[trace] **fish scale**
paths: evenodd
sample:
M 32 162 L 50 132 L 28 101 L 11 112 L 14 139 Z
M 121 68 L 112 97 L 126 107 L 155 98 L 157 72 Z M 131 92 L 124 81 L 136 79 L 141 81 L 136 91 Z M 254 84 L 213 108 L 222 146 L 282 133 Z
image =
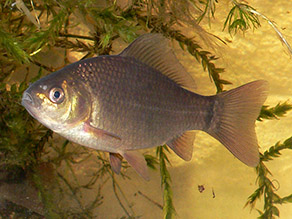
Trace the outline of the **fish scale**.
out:
M 194 92 L 195 84 L 192 78 L 178 61 L 169 47 L 165 38 L 158 34 L 146 34 L 139 37 L 118 55 L 100 56 L 79 61 L 69 65 L 33 83 L 23 94 L 22 103 L 30 114 L 44 125 L 68 139 L 81 145 L 108 152 L 110 153 L 110 164 L 116 173 L 120 173 L 122 158 L 126 159 L 133 168 L 145 179 L 149 179 L 145 158 L 135 150 L 166 144 L 179 156 L 185 160 L 190 160 L 192 156 L 194 136 L 193 130 L 203 130 L 218 140 L 241 161 L 250 166 L 256 166 L 259 161 L 258 144 L 254 128 L 254 124 L 262 105 L 267 97 L 268 85 L 267 81 L 255 81 L 223 93 L 211 96 L 202 96 Z
M 98 84 L 90 82 L 88 85 L 92 91 L 92 95 L 97 97 L 93 104 L 93 111 L 98 112 L 97 116 L 101 118 L 107 118 L 106 121 L 98 120 L 96 122 L 94 117 L 90 119 L 96 126 L 100 128 L 116 134 L 122 138 L 121 144 L 123 148 L 127 149 L 151 147 L 152 145 L 165 143 L 175 135 L 180 134 L 187 130 L 202 129 L 207 126 L 205 116 L 210 114 L 212 101 L 190 92 L 180 87 L 170 79 L 155 70 L 136 60 L 117 56 L 109 57 L 97 57 L 87 61 L 86 65 L 91 62 L 94 68 L 90 69 L 95 75 L 90 75 L 102 82 Z M 115 68 L 110 67 L 103 71 L 102 75 L 97 69 L 115 65 Z M 128 132 L 134 130 L 137 134 L 128 136 Z M 127 72 L 122 73 L 119 69 L 127 69 Z M 84 63 L 79 63 L 82 72 Z M 81 77 L 86 84 L 86 77 Z M 158 136 L 157 139 L 153 137 L 149 139 L 149 136 Z M 161 127 L 169 127 L 165 131 Z M 116 122 L 116 118 L 121 118 L 117 121 Z M 119 105 L 115 104 L 119 101 Z

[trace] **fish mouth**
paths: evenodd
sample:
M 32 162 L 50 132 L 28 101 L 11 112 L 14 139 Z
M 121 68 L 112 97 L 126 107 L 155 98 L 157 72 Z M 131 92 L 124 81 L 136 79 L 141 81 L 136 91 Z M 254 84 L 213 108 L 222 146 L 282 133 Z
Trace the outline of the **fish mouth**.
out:
M 26 109 L 32 117 L 37 118 L 35 111 L 35 104 L 34 100 L 31 95 L 30 93 L 29 95 L 29 93 L 25 91 L 23 94 L 23 95 L 21 103 Z
M 29 106 L 27 105 L 31 106 L 34 106 L 34 102 L 32 97 L 28 92 L 24 92 L 23 95 L 21 104 L 25 107 Z

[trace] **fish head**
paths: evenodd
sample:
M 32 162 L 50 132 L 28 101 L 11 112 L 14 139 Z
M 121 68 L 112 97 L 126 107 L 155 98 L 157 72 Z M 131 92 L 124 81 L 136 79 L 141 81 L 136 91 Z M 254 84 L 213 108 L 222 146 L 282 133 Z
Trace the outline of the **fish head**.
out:
M 31 115 L 41 123 L 52 130 L 59 133 L 88 119 L 91 111 L 91 104 L 90 95 L 82 81 L 74 80 L 73 77 L 69 77 L 69 75 L 59 74 L 55 72 L 35 82 L 24 91 L 22 99 L 22 104 Z

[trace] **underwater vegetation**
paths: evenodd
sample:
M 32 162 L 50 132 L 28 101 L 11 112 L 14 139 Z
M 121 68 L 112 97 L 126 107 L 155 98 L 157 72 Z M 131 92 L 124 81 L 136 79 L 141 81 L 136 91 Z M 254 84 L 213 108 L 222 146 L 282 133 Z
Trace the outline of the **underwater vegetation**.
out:
M 31 188 L 36 197 L 34 201 L 14 199 L 8 194 L 4 195 L 0 194 L 0 217 L 59 218 L 98 218 L 98 208 L 103 205 L 104 187 L 110 185 L 116 198 L 124 212 L 121 218 L 138 218 L 144 215 L 136 215 L 131 198 L 124 195 L 124 189 L 116 179 L 117 177 L 111 169 L 108 157 L 104 153 L 76 145 L 54 134 L 32 118 L 21 104 L 21 95 L 30 83 L 49 73 L 57 70 L 73 62 L 74 55 L 81 59 L 102 55 L 113 54 L 117 44 L 127 45 L 140 35 L 149 32 L 159 33 L 179 44 L 181 48 L 192 56 L 202 67 L 202 71 L 209 75 L 218 93 L 228 90 L 228 85 L 233 82 L 224 79 L 224 69 L 217 66 L 216 61 L 219 57 L 213 55 L 214 47 L 223 40 L 205 31 L 200 23 L 208 21 L 210 25 L 215 18 L 216 9 L 220 3 L 215 0 L 204 0 L 175 1 L 169 0 L 95 1 L 89 0 L 69 1 L 44 0 L 46 1 L 1 0 L 0 13 L 0 134 L 0 188 L 4 186 L 17 194 L 19 187 L 24 195 L 27 187 Z M 282 153 L 292 148 L 292 138 L 282 139 L 265 151 L 260 150 L 260 164 L 255 168 L 257 189 L 248 198 L 246 205 L 257 209 L 260 218 L 273 218 L 280 216 L 279 205 L 292 202 L 292 193 L 281 197 L 277 192 L 277 182 L 266 164 L 280 158 Z M 222 29 L 233 35 L 259 28 L 262 22 L 268 22 L 290 53 L 291 47 L 277 26 L 264 15 L 244 1 L 229 1 L 228 10 Z M 168 169 L 172 162 L 169 158 L 169 149 L 165 145 L 157 147 L 156 153 L 144 152 L 148 167 L 160 172 L 163 203 L 160 204 L 153 200 L 149 200 L 162 209 L 164 218 L 173 218 L 176 214 L 173 196 L 171 175 Z M 280 118 L 292 109 L 291 102 L 280 102 L 275 106 L 263 106 L 257 122 L 277 118 L 281 122 Z M 127 173 L 128 163 L 122 162 L 121 178 L 128 179 Z M 193 29 L 196 37 L 191 37 L 184 29 Z M 49 54 L 51 50 L 57 57 L 57 61 L 51 60 Z M 264 203 L 262 208 L 257 207 L 256 202 L 261 199 Z M 94 187 L 96 192 L 88 201 L 89 193 Z M 140 192 L 136 193 L 149 199 L 147 195 Z M 71 204 L 67 205 L 69 199 Z

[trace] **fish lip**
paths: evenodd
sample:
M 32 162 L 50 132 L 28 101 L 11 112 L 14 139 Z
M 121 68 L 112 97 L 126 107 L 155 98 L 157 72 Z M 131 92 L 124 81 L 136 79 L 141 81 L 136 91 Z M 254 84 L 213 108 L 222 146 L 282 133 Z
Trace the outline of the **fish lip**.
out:
M 30 106 L 34 106 L 34 104 L 35 106 L 34 101 L 32 97 L 28 92 L 24 92 L 23 95 L 21 103 L 24 107 Z
M 38 118 L 36 113 L 35 102 L 31 94 L 26 91 L 23 94 L 22 100 L 21 103 L 32 117 L 36 119 Z

